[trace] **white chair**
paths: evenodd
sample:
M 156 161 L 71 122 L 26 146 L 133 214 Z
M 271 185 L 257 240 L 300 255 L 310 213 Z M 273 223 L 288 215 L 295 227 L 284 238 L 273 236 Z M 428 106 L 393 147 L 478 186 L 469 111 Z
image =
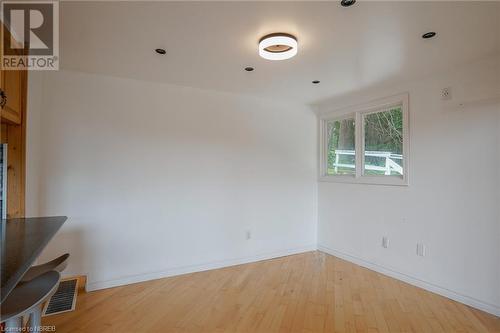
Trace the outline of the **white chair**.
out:
M 67 253 L 49 262 L 39 265 L 30 267 L 28 271 L 25 273 L 20 282 L 22 283 L 27 282 L 42 274 L 51 271 L 62 272 L 66 268 L 69 256 L 69 254 Z
M 5 332 L 19 332 L 22 327 L 22 316 L 30 314 L 30 328 L 29 332 L 37 332 L 40 325 L 41 327 L 41 304 L 55 293 L 58 287 L 60 279 L 60 273 L 56 271 L 49 271 L 38 276 L 27 282 L 18 284 L 1 304 L 0 311 L 0 322 L 5 322 Z

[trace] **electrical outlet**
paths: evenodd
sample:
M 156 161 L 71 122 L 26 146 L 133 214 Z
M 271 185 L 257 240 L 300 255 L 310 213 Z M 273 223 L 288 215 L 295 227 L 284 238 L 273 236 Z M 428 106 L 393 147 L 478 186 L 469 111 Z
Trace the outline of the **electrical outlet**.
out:
M 384 248 L 388 248 L 389 244 L 389 241 L 387 236 L 383 236 L 382 241 L 382 247 Z
M 448 88 L 443 88 L 441 92 L 441 99 L 444 100 L 450 100 L 452 98 L 451 91 L 451 87 L 446 87 Z
M 246 240 L 250 240 L 252 236 L 251 233 L 250 229 L 249 231 L 248 229 L 245 234 L 246 238 Z
M 426 246 L 422 243 L 417 243 L 417 256 L 422 256 L 423 258 L 426 254 Z

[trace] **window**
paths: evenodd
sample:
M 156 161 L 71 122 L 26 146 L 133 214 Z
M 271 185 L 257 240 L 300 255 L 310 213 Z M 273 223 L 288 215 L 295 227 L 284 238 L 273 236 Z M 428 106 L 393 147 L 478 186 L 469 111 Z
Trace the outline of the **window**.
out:
M 327 138 L 328 142 L 327 159 L 327 175 L 355 175 L 355 122 L 354 118 L 348 118 L 346 119 L 327 121 Z
M 391 185 L 408 185 L 408 179 L 408 95 L 404 94 L 377 101 L 364 105 L 326 114 L 320 117 L 321 146 L 320 157 L 320 180 L 330 181 Z
M 403 176 L 403 117 L 402 106 L 398 105 L 387 109 L 387 110 L 375 112 L 363 115 L 364 146 L 363 175 L 392 175 Z

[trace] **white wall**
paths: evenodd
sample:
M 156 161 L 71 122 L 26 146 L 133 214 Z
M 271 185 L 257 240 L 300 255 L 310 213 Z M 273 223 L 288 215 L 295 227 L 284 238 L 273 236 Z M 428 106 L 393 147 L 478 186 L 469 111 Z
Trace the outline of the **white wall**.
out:
M 458 68 L 453 73 L 436 73 L 435 77 L 404 84 L 392 89 L 372 89 L 321 104 L 318 108 L 320 112 L 361 103 L 407 91 L 410 97 L 410 134 L 411 138 L 410 159 L 410 186 L 404 187 L 332 183 L 320 182 L 318 198 L 318 241 L 320 249 L 486 310 L 500 316 L 500 159 L 500 58 L 496 57 Z M 440 101 L 440 90 L 445 87 L 452 87 L 453 101 L 446 102 Z M 427 256 L 416 257 L 416 242 L 423 242 L 427 247 Z M 389 236 L 390 245 L 388 249 L 381 248 L 381 236 Z
M 40 115 L 31 117 L 40 119 L 38 133 L 28 144 L 38 146 L 38 186 L 33 174 L 28 190 L 38 192 L 30 195 L 31 207 L 38 207 L 38 212 L 30 211 L 30 215 L 67 215 L 69 219 L 44 253 L 41 260 L 50 259 L 66 251 L 72 255 L 67 272 L 71 274 L 88 274 L 90 289 L 100 288 L 190 271 L 314 249 L 316 244 L 316 117 L 308 108 L 216 92 L 73 72 L 61 71 L 44 73 Z M 34 149 L 29 149 L 32 161 L 37 159 Z M 246 230 L 251 230 L 252 239 L 246 240 Z M 32 83 L 30 94 L 37 90 Z
M 500 298 L 500 105 L 496 102 L 475 103 L 499 92 L 500 65 L 498 57 L 393 88 L 375 88 L 323 103 L 318 107 L 320 111 L 356 104 L 406 91 L 410 92 L 411 164 L 410 187 L 397 187 L 316 182 L 316 120 L 307 108 L 228 94 L 67 71 L 44 73 L 44 77 L 30 76 L 30 118 L 28 138 L 28 162 L 27 206 L 29 215 L 69 215 L 69 220 L 42 256 L 42 262 L 68 250 L 72 255 L 68 274 L 88 274 L 90 290 L 104 287 L 310 249 L 316 243 L 316 223 L 318 219 L 318 243 L 321 249 L 499 315 Z M 452 86 L 453 100 L 445 103 L 439 99 L 440 88 Z M 417 241 L 427 244 L 427 257 L 417 257 L 414 252 Z M 390 247 L 382 250 L 380 243 L 384 234 L 390 238 Z M 246 230 L 252 230 L 252 240 L 245 240 Z M 467 151 L 474 152 L 474 160 L 464 156 Z

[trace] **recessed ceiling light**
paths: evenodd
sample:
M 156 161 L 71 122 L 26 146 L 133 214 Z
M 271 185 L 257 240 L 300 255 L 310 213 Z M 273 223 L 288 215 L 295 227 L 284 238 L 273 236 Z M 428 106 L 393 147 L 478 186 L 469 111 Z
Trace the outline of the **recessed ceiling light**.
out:
M 432 32 L 428 32 L 422 35 L 422 38 L 427 39 L 432 38 L 436 36 L 436 32 L 430 31 Z
M 315 80 L 311 82 L 314 84 L 318 84 L 321 82 L 319 80 Z
M 157 48 L 156 50 L 155 48 L 155 52 L 161 55 L 165 55 L 166 54 L 166 50 L 161 48 Z
M 250 72 L 254 70 L 254 67 L 245 67 L 244 70 Z
M 296 37 L 292 35 L 284 33 L 274 33 L 265 36 L 260 39 L 259 44 L 259 54 L 262 58 L 270 60 L 283 60 L 291 58 L 297 54 L 298 45 Z
M 341 6 L 345 7 L 349 7 L 353 5 L 356 1 L 357 0 L 341 0 Z

